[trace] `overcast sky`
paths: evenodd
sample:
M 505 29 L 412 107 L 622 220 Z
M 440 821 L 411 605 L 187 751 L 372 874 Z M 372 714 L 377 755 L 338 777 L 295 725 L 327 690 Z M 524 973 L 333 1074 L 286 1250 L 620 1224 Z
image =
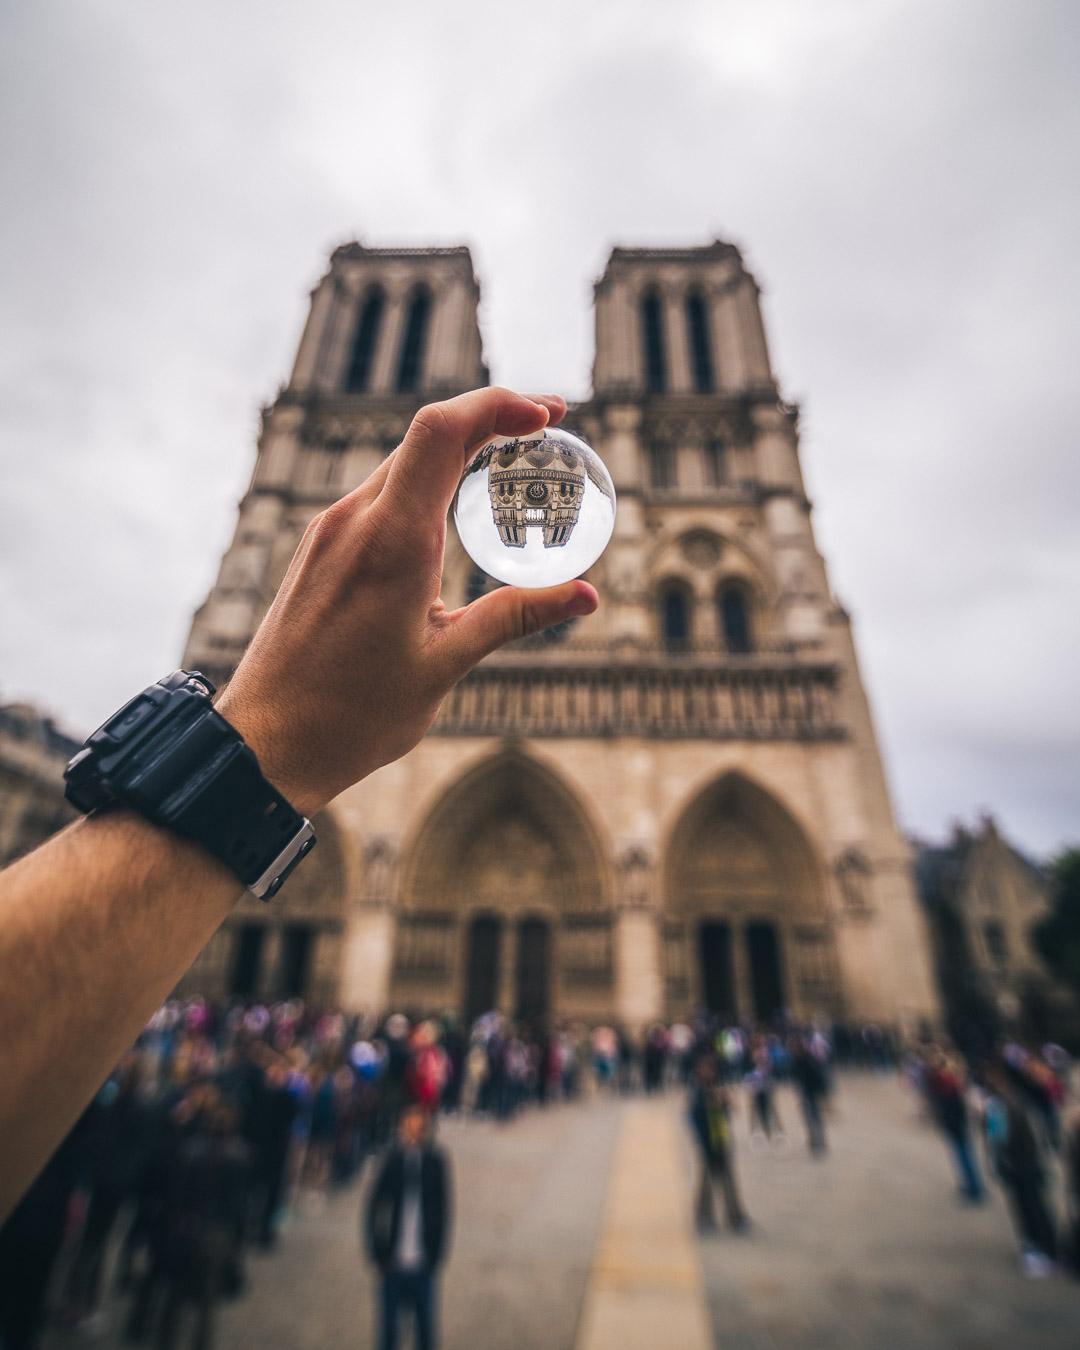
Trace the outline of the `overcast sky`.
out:
M 482 328 L 495 380 L 584 395 L 591 361 L 591 285 L 613 243 L 736 241 L 763 286 L 773 356 L 785 394 L 802 403 L 804 467 L 834 588 L 851 612 L 902 823 L 931 837 L 989 807 L 1016 841 L 1039 855 L 1080 836 L 1080 477 L 1076 365 L 1080 352 L 1080 23 L 1074 1 L 683 3 L 191 3 L 22 1 L 0 10 L 0 699 L 33 699 L 80 734 L 178 661 L 192 612 L 210 587 L 252 464 L 258 411 L 286 377 L 312 287 L 335 243 L 469 242 L 483 287 Z

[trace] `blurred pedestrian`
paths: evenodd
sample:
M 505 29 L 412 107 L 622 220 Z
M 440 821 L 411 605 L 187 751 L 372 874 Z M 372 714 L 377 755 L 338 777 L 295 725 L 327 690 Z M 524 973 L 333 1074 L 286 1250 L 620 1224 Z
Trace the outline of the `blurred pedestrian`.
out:
M 922 1052 L 923 1071 L 921 1077 L 922 1086 L 932 1117 L 950 1145 L 956 1163 L 961 1195 L 970 1203 L 981 1203 L 986 1196 L 971 1142 L 966 1097 L 966 1081 L 962 1065 L 938 1046 L 931 1043 Z
M 1021 1269 L 1028 1278 L 1041 1278 L 1053 1272 L 1057 1249 L 1055 1226 L 1045 1196 L 1046 1173 L 1035 1131 L 1010 1076 L 1000 1064 L 995 1063 L 983 1068 L 983 1081 L 988 1094 L 985 1113 L 987 1145 L 993 1171 L 1008 1195 L 1021 1250 Z
M 700 1157 L 701 1175 L 696 1208 L 696 1223 L 701 1232 L 710 1232 L 716 1229 L 714 1185 L 719 1182 L 723 1192 L 727 1221 L 733 1232 L 740 1233 L 747 1231 L 748 1221 L 740 1203 L 735 1174 L 730 1102 L 727 1089 L 721 1085 L 715 1056 L 703 1053 L 696 1062 L 691 1093 L 689 1119 Z
M 379 1343 L 381 1350 L 395 1350 L 399 1343 L 402 1310 L 410 1310 L 415 1320 L 417 1350 L 434 1350 L 436 1343 L 436 1274 L 447 1249 L 451 1222 L 449 1170 L 445 1155 L 431 1140 L 431 1118 L 424 1108 L 413 1103 L 402 1110 L 396 1140 L 385 1156 L 366 1207 L 365 1224 L 366 1247 L 381 1276 Z
M 750 1092 L 751 1110 L 750 1128 L 752 1141 L 766 1142 L 772 1139 L 774 1131 L 782 1137 L 783 1131 L 774 1103 L 774 1065 L 770 1048 L 763 1037 L 757 1037 L 751 1051 L 751 1068 L 746 1078 L 746 1084 Z
M 828 1089 L 828 1080 L 825 1068 L 813 1052 L 804 1036 L 797 1035 L 792 1038 L 790 1072 L 791 1078 L 798 1092 L 807 1132 L 808 1146 L 812 1155 L 818 1156 L 826 1151 L 826 1143 L 822 1109 L 822 1103 Z

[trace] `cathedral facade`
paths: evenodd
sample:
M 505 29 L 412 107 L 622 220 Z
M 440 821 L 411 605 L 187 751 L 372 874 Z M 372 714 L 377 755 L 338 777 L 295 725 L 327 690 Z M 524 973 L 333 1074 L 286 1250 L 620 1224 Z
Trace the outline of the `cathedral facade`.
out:
M 450 1011 L 467 1018 L 493 1007 L 525 1019 L 616 1019 L 632 1025 L 705 1006 L 722 1015 L 767 1019 L 779 1012 L 906 1025 L 935 1012 L 927 939 L 914 890 L 908 845 L 897 831 L 847 615 L 831 594 L 800 472 L 797 409 L 783 400 L 772 371 L 756 284 L 735 247 L 721 242 L 698 248 L 615 248 L 596 287 L 593 393 L 565 419 L 605 459 L 619 498 L 613 540 L 588 576 L 602 595 L 599 613 L 490 656 L 449 695 L 431 732 L 407 755 L 345 792 L 316 821 L 320 845 L 268 907 L 246 897 L 185 978 L 186 989 L 259 998 L 296 993 L 362 1010 Z M 183 663 L 226 681 L 267 608 L 309 518 L 365 478 L 395 446 L 420 405 L 486 383 L 472 262 L 467 248 L 379 249 L 350 244 L 336 250 L 316 290 L 289 382 L 263 416 L 254 473 L 214 587 L 195 617 Z M 493 585 L 466 556 L 449 527 L 443 596 L 454 607 Z

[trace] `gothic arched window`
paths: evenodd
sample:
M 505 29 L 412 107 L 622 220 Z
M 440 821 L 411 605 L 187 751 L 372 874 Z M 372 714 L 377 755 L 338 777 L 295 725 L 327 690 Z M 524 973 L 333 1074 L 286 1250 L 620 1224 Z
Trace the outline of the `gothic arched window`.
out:
M 396 387 L 399 392 L 409 392 L 415 390 L 419 384 L 431 307 L 431 295 L 426 287 L 420 286 L 414 291 L 408 304 L 397 372 Z
M 377 287 L 369 291 L 361 306 L 345 381 L 346 392 L 362 393 L 368 386 L 386 299 L 381 289 Z
M 727 649 L 732 652 L 745 653 L 752 650 L 752 638 L 749 613 L 745 591 L 738 584 L 728 583 L 721 588 L 718 595 L 718 606 L 721 629 Z
M 687 296 L 685 305 L 694 389 L 701 394 L 711 392 L 714 387 L 714 376 L 707 304 L 703 294 L 695 290 Z
M 646 451 L 649 482 L 651 487 L 663 489 L 673 488 L 677 485 L 676 462 L 674 448 L 668 443 L 661 441 L 649 442 Z
M 726 448 L 723 441 L 715 438 L 708 441 L 704 447 L 705 477 L 708 487 L 722 487 L 727 483 L 728 469 Z
M 672 582 L 664 586 L 660 594 L 660 622 L 664 646 L 670 651 L 678 651 L 688 649 L 691 637 L 691 625 L 690 602 L 686 589 L 680 583 Z
M 667 389 L 667 366 L 665 350 L 663 324 L 663 309 L 660 295 L 655 291 L 650 291 L 641 300 L 641 325 L 646 387 L 649 392 L 662 393 Z

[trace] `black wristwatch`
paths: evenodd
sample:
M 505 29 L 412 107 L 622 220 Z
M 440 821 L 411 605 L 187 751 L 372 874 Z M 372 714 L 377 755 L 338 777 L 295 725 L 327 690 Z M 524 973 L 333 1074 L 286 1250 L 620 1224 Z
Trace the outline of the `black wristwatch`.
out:
M 129 806 L 151 821 L 202 845 L 230 868 L 257 898 L 268 901 L 316 842 L 314 829 L 263 776 L 256 757 L 237 731 L 211 706 L 214 685 L 199 672 L 177 671 L 137 695 L 93 733 L 65 769 L 66 798 L 87 814 L 118 803 Z

